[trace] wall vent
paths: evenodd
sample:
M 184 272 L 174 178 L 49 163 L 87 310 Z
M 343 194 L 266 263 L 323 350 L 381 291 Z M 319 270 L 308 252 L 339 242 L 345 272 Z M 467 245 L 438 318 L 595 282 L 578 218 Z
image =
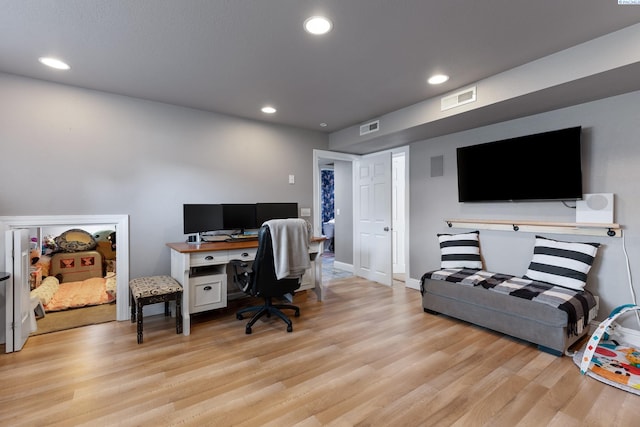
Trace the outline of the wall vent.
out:
M 360 126 L 360 136 L 362 136 L 379 130 L 379 120 L 377 120 Z
M 476 101 L 476 87 L 474 86 L 442 98 L 441 101 L 441 111 L 443 111 Z

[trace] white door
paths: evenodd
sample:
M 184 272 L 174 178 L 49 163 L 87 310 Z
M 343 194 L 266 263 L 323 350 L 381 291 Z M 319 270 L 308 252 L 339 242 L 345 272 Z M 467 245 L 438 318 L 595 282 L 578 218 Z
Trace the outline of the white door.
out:
M 31 331 L 30 316 L 29 253 L 29 234 L 27 229 L 7 231 L 5 237 L 6 265 L 12 275 L 6 284 L 6 328 L 5 333 L 6 341 L 5 348 L 7 353 L 21 350 L 25 343 Z
M 354 243 L 354 267 L 356 275 L 390 286 L 392 285 L 392 242 L 391 175 L 392 169 L 391 152 L 369 156 L 365 156 L 356 162 L 356 188 L 355 195 L 356 237 Z

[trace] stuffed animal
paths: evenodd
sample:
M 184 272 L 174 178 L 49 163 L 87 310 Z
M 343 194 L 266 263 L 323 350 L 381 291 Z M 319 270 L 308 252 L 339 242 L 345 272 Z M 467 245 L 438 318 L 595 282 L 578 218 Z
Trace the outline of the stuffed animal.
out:
M 112 250 L 115 251 L 116 249 L 116 234 L 115 232 L 111 232 L 107 237 L 108 241 L 110 241 Z
M 629 364 L 637 368 L 640 368 L 640 351 L 637 350 L 633 348 L 629 348 L 625 353 L 626 358 L 629 362 Z
M 49 255 L 56 251 L 57 247 L 54 237 L 50 235 L 48 235 L 44 237 L 42 241 L 43 251 L 42 251 L 44 255 Z

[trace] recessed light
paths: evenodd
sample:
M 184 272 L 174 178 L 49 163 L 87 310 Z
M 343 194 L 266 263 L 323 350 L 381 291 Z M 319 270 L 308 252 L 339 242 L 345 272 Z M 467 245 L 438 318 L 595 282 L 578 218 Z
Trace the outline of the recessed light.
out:
M 321 123 L 318 125 L 321 127 L 327 127 L 327 123 L 323 123 L 325 122 Z
M 273 114 L 277 111 L 274 107 L 270 106 L 264 106 L 266 107 L 262 107 L 261 111 L 266 114 Z
M 313 16 L 304 21 L 304 26 L 305 30 L 310 33 L 316 35 L 320 35 L 325 34 L 332 29 L 332 22 L 328 18 L 321 16 Z
M 437 84 L 441 84 L 449 80 L 449 76 L 441 74 L 437 74 L 432 76 L 428 79 L 428 83 L 431 84 L 435 85 Z
M 55 58 L 49 57 L 42 57 L 38 59 L 41 63 L 50 67 L 61 70 L 68 70 L 71 68 L 69 65 L 62 61 Z

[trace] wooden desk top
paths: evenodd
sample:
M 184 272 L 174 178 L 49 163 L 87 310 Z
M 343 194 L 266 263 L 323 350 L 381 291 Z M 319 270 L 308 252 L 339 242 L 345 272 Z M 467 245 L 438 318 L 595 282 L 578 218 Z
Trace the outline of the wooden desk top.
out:
M 237 249 L 258 248 L 258 240 L 250 240 L 248 241 L 226 242 L 227 241 L 211 242 L 205 242 L 198 244 L 194 244 L 183 242 L 166 243 L 167 246 L 176 251 L 182 253 L 191 253 L 212 251 L 216 251 Z M 321 242 L 327 239 L 324 237 L 313 237 L 310 242 Z

